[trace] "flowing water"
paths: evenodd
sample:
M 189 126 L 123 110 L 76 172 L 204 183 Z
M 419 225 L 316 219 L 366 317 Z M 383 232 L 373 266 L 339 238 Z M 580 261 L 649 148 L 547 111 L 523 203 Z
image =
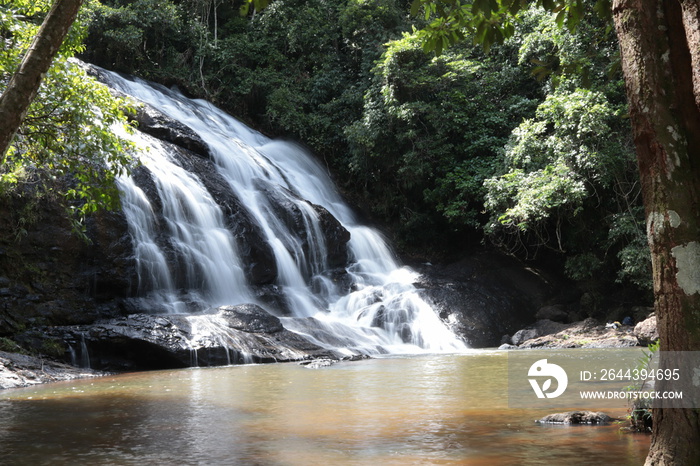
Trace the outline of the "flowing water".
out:
M 344 203 L 327 173 L 307 151 L 292 143 L 272 140 L 249 128 L 205 101 L 191 100 L 161 86 L 105 72 L 112 86 L 147 103 L 194 130 L 209 146 L 217 170 L 261 231 L 260 241 L 268 244 L 273 252 L 277 270 L 276 286 L 281 290 L 292 315 L 283 322 L 288 329 L 306 335 L 324 347 L 337 347 L 337 337 L 353 342 L 350 346 L 363 353 L 430 351 L 445 352 L 464 351 L 465 345 L 448 330 L 433 310 L 419 295 L 413 285 L 417 274 L 396 262 L 385 240 L 374 230 L 359 223 L 350 208 Z M 141 162 L 149 171 L 162 206 L 156 206 L 131 177 L 120 180 L 124 208 L 134 244 L 139 274 L 139 294 L 146 308 L 180 313 L 202 311 L 222 305 L 258 303 L 243 271 L 246 258 L 238 249 L 220 207 L 198 177 L 185 169 L 160 141 L 138 133 L 133 137 L 140 150 Z M 328 252 L 322 232 L 318 211 L 314 206 L 324 206 L 350 233 L 349 250 L 350 264 L 345 270 L 352 281 L 351 292 L 336 285 L 327 261 Z M 295 231 L 281 219 L 280 206 L 302 219 L 303 229 Z M 155 229 L 158 222 L 165 223 L 165 236 Z M 311 328 L 307 318 L 312 315 L 319 328 Z M 333 341 L 324 341 L 323 335 L 334 335 Z M 279 316 L 279 309 L 266 308 Z
M 254 365 L 127 374 L 0 392 L 0 464 L 221 465 L 422 465 L 426 464 L 497 465 L 598 465 L 603 464 L 642 465 L 649 445 L 649 436 L 620 432 L 619 426 L 562 426 L 537 424 L 533 421 L 551 412 L 507 405 L 505 352 L 483 351 L 469 354 L 401 356 L 344 363 L 321 369 L 310 369 L 294 364 Z M 622 405 L 610 415 L 624 416 L 626 406 Z

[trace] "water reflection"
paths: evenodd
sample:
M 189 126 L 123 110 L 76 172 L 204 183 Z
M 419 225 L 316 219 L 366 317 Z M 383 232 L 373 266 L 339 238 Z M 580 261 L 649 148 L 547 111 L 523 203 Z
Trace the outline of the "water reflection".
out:
M 76 383 L 65 383 L 0 393 L 0 456 L 6 464 L 249 464 L 280 465 L 341 464 L 468 464 L 481 465 L 594 463 L 643 464 L 649 437 L 619 433 L 619 427 L 579 427 L 539 426 L 532 421 L 548 412 L 507 408 L 503 353 L 493 352 L 468 355 L 448 355 L 366 360 L 313 370 L 292 364 L 180 370 L 133 374 Z

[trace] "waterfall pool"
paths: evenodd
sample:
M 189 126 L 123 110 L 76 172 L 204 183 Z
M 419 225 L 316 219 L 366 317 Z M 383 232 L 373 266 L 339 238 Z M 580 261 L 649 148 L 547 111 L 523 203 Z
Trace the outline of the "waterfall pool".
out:
M 553 411 L 508 406 L 504 351 L 475 351 L 471 353 L 388 357 L 341 363 L 316 370 L 295 364 L 251 365 L 133 373 L 0 392 L 0 463 L 9 464 L 214 465 L 367 465 L 448 464 L 473 465 L 608 464 L 643 465 L 651 438 L 645 435 L 620 432 L 620 425 L 598 426 L 539 425 L 534 421 Z M 621 418 L 627 411 L 623 403 L 617 411 L 607 413 Z

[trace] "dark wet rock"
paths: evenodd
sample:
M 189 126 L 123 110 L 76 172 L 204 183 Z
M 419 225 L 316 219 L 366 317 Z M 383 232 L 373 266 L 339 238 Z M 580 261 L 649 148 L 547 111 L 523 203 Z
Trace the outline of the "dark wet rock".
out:
M 544 306 L 538 310 L 534 317 L 538 320 L 542 320 L 544 319 L 564 323 L 569 322 L 569 314 L 562 305 L 547 305 L 549 306 Z
M 267 284 L 254 287 L 253 292 L 254 290 L 256 300 L 265 306 L 266 308 L 274 310 L 277 315 L 284 316 L 291 316 L 293 313 L 291 308 L 282 288 L 275 284 Z
M 570 412 L 557 413 L 548 415 L 536 421 L 537 423 L 544 424 L 567 424 L 572 425 L 576 424 L 597 425 L 607 425 L 617 420 L 602 412 L 580 411 L 572 411 Z
M 326 250 L 325 254 L 321 259 L 326 261 L 329 268 L 336 268 L 346 266 L 349 260 L 347 245 L 350 239 L 350 232 L 325 208 L 302 199 L 294 193 L 286 189 L 282 189 L 278 186 L 272 186 L 267 180 L 257 180 L 259 188 L 265 192 L 270 201 L 270 206 L 280 220 L 300 240 L 303 253 L 308 257 L 312 257 L 318 240 L 308 236 L 307 221 L 300 205 L 304 203 L 311 207 L 318 219 L 319 225 Z M 294 252 L 294 245 L 286 244 L 287 249 L 292 253 Z M 278 237 L 283 242 L 287 240 L 284 234 Z
M 417 264 L 411 265 L 422 274 L 416 286 L 420 289 L 424 299 L 438 311 L 440 316 L 455 333 L 460 336 L 472 347 L 498 347 L 504 334 L 511 334 L 534 320 L 534 314 L 543 304 L 546 298 L 553 293 L 553 281 L 547 279 L 539 272 L 529 268 L 513 258 L 491 252 L 487 252 L 474 255 L 457 263 L 446 265 L 435 265 Z
M 129 370 L 160 369 L 250 363 L 285 362 L 321 358 L 340 359 L 341 355 L 313 344 L 305 338 L 280 326 L 278 319 L 255 305 L 224 306 L 216 314 L 184 315 L 163 314 L 159 315 L 137 314 L 83 326 L 50 327 L 20 335 L 20 340 L 25 347 L 40 347 L 49 338 L 65 348 L 64 357 L 68 363 L 88 365 L 93 368 L 118 371 Z
M 11 335 L 36 323 L 65 325 L 90 322 L 101 317 L 121 315 L 121 299 L 127 296 L 136 280 L 136 271 L 128 228 L 120 212 L 99 212 L 87 219 L 85 232 L 89 243 L 74 234 L 65 209 L 58 203 L 42 198 L 39 203 L 34 186 L 29 184 L 18 191 L 10 193 L 0 199 L 0 247 L 6 252 L 0 256 L 0 269 L 3 273 L 2 287 L 0 287 L 0 335 Z
M 271 247 L 266 241 L 260 241 L 264 236 L 261 228 L 236 195 L 229 184 L 217 170 L 212 161 L 192 156 L 192 153 L 179 147 L 164 143 L 178 164 L 201 181 L 221 209 L 224 216 L 225 224 L 235 239 L 237 247 L 242 256 L 246 258 L 243 265 L 244 273 L 252 285 L 262 285 L 272 283 L 277 276 L 277 266 Z M 163 216 L 163 204 L 149 170 L 143 165 L 135 170 L 133 177 L 137 186 L 143 190 L 152 206 L 156 222 L 157 244 L 165 254 L 170 264 L 178 264 L 178 255 L 170 242 L 166 223 Z M 186 268 L 188 264 L 173 267 L 173 277 L 178 287 L 186 287 L 185 276 L 177 272 Z M 142 287 L 148 289 L 150 284 L 142 283 Z
M 227 181 L 217 170 L 212 161 L 192 157 L 186 152 L 173 147 L 170 152 L 187 171 L 197 176 L 220 207 L 224 215 L 226 228 L 234 235 L 239 252 L 244 259 L 244 270 L 249 281 L 255 285 L 262 285 L 272 283 L 277 276 L 277 266 L 271 246 L 261 239 L 265 237 L 261 227 L 244 206 Z
M 657 341 L 659 337 L 657 327 L 656 315 L 653 315 L 638 323 L 634 328 L 633 332 L 640 345 L 646 346 Z
M 279 318 L 269 313 L 259 306 L 252 304 L 245 304 L 236 306 L 223 306 L 218 308 L 219 315 L 223 317 L 230 328 L 250 333 L 276 333 L 285 330 Z
M 200 156 L 207 158 L 211 157 L 210 151 L 208 145 L 192 129 L 180 122 L 171 118 L 147 104 L 139 103 L 136 107 L 136 114 L 131 116 L 138 124 L 138 130 L 154 137 L 171 143 L 188 150 Z
M 313 209 L 315 210 L 318 216 L 321 230 L 323 231 L 327 252 L 326 259 L 330 268 L 343 267 L 347 265 L 348 261 L 348 253 L 347 244 L 350 239 L 350 232 L 342 226 L 342 225 L 330 212 L 321 206 L 312 204 Z

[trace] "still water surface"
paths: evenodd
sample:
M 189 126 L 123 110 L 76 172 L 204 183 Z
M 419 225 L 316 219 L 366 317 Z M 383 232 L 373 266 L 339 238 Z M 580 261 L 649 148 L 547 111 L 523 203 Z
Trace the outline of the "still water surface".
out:
M 508 408 L 505 354 L 501 352 L 479 352 L 471 354 L 384 358 L 337 364 L 323 369 L 311 369 L 294 364 L 260 365 L 138 373 L 0 392 L 0 464 L 128 464 L 357 465 L 456 464 L 476 465 L 643 464 L 649 444 L 648 436 L 621 433 L 618 426 L 540 426 L 533 421 L 549 411 Z M 624 408 L 610 415 L 625 415 Z

